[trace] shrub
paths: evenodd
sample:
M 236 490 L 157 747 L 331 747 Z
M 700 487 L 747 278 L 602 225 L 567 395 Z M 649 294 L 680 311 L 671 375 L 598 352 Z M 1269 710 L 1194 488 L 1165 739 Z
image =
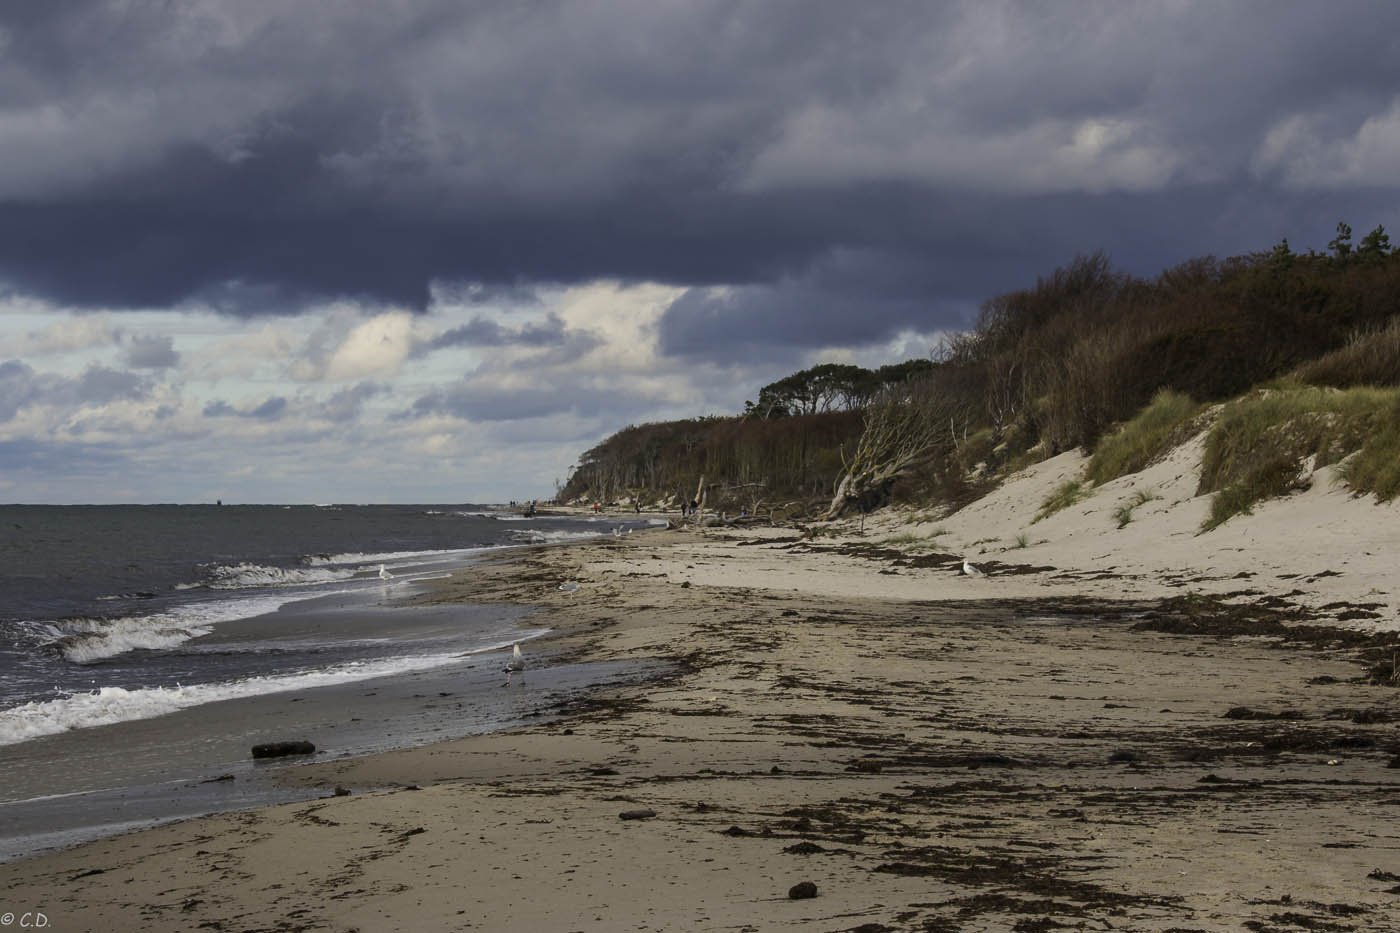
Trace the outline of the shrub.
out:
M 1188 396 L 1162 388 L 1153 398 L 1150 404 L 1117 431 L 1105 437 L 1096 445 L 1093 456 L 1086 470 L 1086 478 L 1097 486 L 1113 479 L 1142 470 L 1184 440 L 1193 426 L 1193 420 L 1201 409 Z
M 1297 379 L 1309 384 L 1342 388 L 1361 385 L 1382 386 L 1400 386 L 1400 317 L 1395 317 L 1386 326 L 1359 332 L 1353 335 L 1346 345 L 1300 367 L 1293 373 Z

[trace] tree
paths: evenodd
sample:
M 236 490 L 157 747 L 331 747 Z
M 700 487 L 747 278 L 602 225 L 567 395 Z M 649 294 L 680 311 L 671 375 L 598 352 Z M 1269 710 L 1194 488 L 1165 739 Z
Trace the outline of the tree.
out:
M 1346 264 L 1352 256 L 1352 248 L 1351 244 L 1352 230 L 1349 225 L 1344 222 L 1339 222 L 1337 226 L 1337 236 L 1327 244 L 1332 251 L 1335 261 L 1339 264 Z
M 906 391 L 888 389 L 880 393 L 864 411 L 864 431 L 849 454 L 842 448 L 843 472 L 824 518 L 835 519 L 855 503 L 865 507 L 872 499 L 883 501 L 894 481 L 932 454 L 953 447 L 953 433 L 944 433 L 953 416 L 952 406 L 939 398 L 932 379 L 923 379 Z
M 1370 264 L 1382 262 L 1390 253 L 1391 249 L 1388 235 L 1381 224 L 1363 238 L 1357 252 L 1358 258 L 1362 261 Z
M 840 409 L 848 410 L 860 406 L 868 395 L 867 387 L 871 376 L 870 371 L 855 365 L 827 363 L 794 373 L 760 389 L 758 403 L 746 402 L 745 414 L 765 419 L 784 416 L 813 414 Z

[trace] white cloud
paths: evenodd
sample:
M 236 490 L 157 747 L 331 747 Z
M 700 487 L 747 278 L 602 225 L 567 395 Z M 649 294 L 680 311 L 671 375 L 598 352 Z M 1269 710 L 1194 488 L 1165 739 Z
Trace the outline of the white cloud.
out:
M 43 328 L 7 340 L 6 357 L 27 357 L 51 355 L 118 345 L 122 338 L 122 329 L 113 323 L 111 316 L 106 314 L 69 316 L 54 322 Z
M 1288 186 L 1298 188 L 1312 187 L 1333 188 L 1377 186 L 1393 186 L 1400 173 L 1400 96 L 1395 96 L 1386 110 L 1368 115 L 1352 133 L 1337 130 L 1325 114 L 1293 114 L 1276 122 L 1267 132 L 1255 152 L 1252 163 L 1255 174 L 1264 177 L 1277 176 Z
M 420 326 L 413 315 L 406 311 L 394 311 L 374 316 L 355 327 L 332 353 L 326 363 L 324 378 L 330 381 L 339 381 L 393 376 L 397 374 L 420 340 L 426 338 L 426 329 Z
M 997 192 L 1026 193 L 1149 191 L 1166 187 L 1185 161 L 1185 154 L 1158 138 L 1150 125 L 1109 115 L 1074 118 L 1046 118 L 1000 128 L 977 131 L 962 124 L 954 115 L 907 103 L 860 109 L 835 109 L 821 103 L 801 110 L 781 128 L 775 141 L 757 156 L 745 177 L 745 186 L 753 191 L 791 186 L 899 182 L 962 186 Z

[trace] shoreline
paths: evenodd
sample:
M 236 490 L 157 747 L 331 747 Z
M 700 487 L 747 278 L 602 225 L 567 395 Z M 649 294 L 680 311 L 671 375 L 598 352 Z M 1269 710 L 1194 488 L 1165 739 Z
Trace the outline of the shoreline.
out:
M 792 532 L 688 533 L 656 531 L 615 539 L 519 549 L 420 594 L 417 603 L 493 602 L 537 605 L 532 621 L 551 627 L 547 650 L 568 661 L 658 660 L 676 665 L 670 677 L 587 695 L 555 722 L 357 758 L 312 763 L 278 772 L 289 787 L 350 795 L 196 819 L 0 866 L 10 908 L 45 909 L 56 927 L 337 929 L 403 923 L 426 929 L 783 929 L 1010 929 L 1014 923 L 1110 923 L 1118 929 L 1239 929 L 1243 919 L 1276 924 L 1284 914 L 1386 930 L 1399 878 L 1395 721 L 1400 715 L 1394 689 L 1369 683 L 1347 647 L 1278 644 L 1277 638 L 1177 635 L 1132 628 L 1156 600 L 1107 599 L 993 579 L 963 580 L 936 566 L 899 566 L 895 557 L 790 548 Z M 819 896 L 790 901 L 789 887 L 811 880 Z M 922 600 L 905 595 L 919 579 L 929 584 Z
M 4 747 L 5 783 L 0 789 L 0 862 L 40 856 L 52 850 L 166 822 L 296 800 L 309 793 L 280 780 L 282 772 L 314 761 L 406 749 L 547 717 L 591 687 L 629 681 L 646 673 L 640 665 L 555 663 L 552 652 L 540 652 L 529 696 L 502 692 L 504 654 L 513 641 L 532 646 L 545 632 L 531 622 L 529 607 L 493 604 L 407 605 L 364 593 L 312 597 L 241 622 L 235 632 L 209 635 L 203 642 L 216 652 L 224 638 L 238 643 L 328 627 L 350 638 L 394 630 L 416 640 L 466 628 L 482 646 L 461 652 L 425 654 L 418 667 L 410 654 L 401 659 L 402 670 L 189 705 L 163 714 L 50 733 Z M 309 740 L 317 748 L 313 755 L 253 760 L 249 749 L 258 743 Z

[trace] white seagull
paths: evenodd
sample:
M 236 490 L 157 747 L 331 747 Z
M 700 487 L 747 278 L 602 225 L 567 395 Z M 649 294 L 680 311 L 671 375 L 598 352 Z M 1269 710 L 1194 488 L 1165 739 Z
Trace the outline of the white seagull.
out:
M 984 575 L 984 572 L 975 566 L 971 564 L 964 558 L 962 565 L 962 574 L 970 576 L 979 576 Z
M 522 653 L 517 643 L 513 647 L 512 657 L 507 662 L 505 669 L 508 675 L 506 686 L 510 685 L 512 676 L 516 673 L 523 673 L 525 665 Z
M 381 580 L 387 581 L 393 578 L 393 575 L 386 568 L 384 564 L 380 564 L 378 575 Z

